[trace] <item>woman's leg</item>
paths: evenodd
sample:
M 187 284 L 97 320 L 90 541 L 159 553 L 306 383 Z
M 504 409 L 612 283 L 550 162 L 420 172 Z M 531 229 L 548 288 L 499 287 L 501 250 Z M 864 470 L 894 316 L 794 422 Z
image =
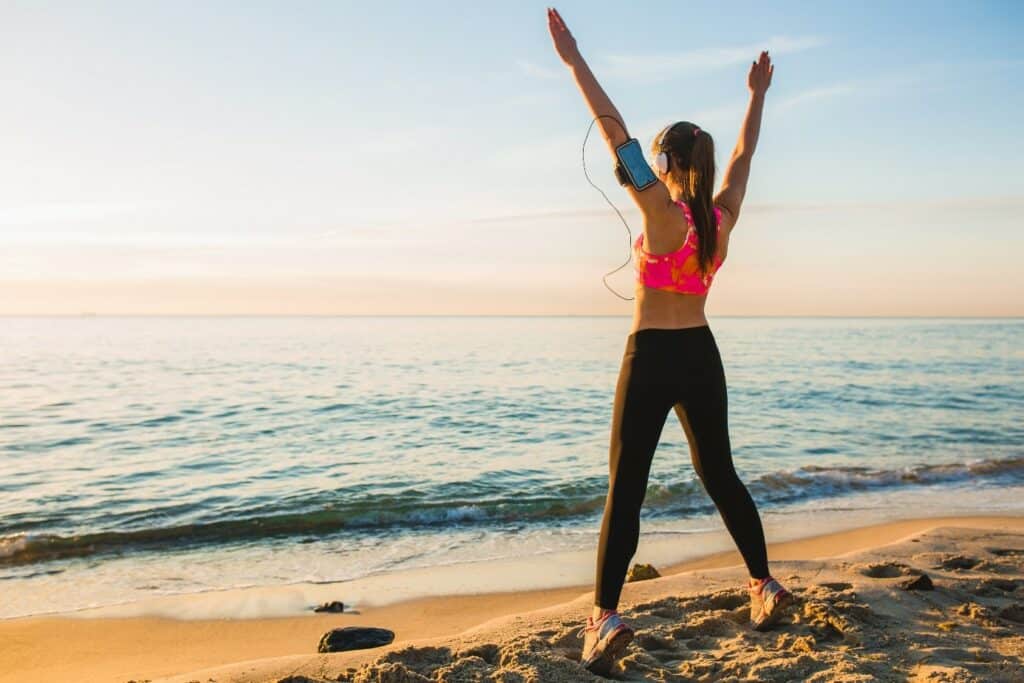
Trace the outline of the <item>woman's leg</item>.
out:
M 717 346 L 709 330 L 706 337 L 693 345 L 687 364 L 689 371 L 685 385 L 684 398 L 674 406 L 689 441 L 693 466 L 704 487 L 716 506 L 743 559 L 752 578 L 760 579 L 769 575 L 765 539 L 759 515 L 752 497 L 736 473 L 732 460 L 727 417 L 727 395 L 724 371 Z
M 629 564 L 638 547 L 641 507 L 645 496 L 652 459 L 666 418 L 674 400 L 662 364 L 665 359 L 656 353 L 657 349 L 641 341 L 639 352 L 636 346 L 636 334 L 647 340 L 642 331 L 629 337 L 616 388 L 609 453 L 609 487 L 604 510 L 597 555 L 595 598 L 595 609 L 616 610 Z

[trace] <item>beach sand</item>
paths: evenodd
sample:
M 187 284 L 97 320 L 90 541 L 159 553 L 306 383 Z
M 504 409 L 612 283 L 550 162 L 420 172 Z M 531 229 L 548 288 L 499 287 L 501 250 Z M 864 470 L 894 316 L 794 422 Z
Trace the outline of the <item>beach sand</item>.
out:
M 768 545 L 772 573 L 797 596 L 797 603 L 773 630 L 761 633 L 749 629 L 745 570 L 732 550 L 661 569 L 662 578 L 626 584 L 619 609 L 638 633 L 613 673 L 615 679 L 642 681 L 1024 681 L 1024 516 L 975 516 L 901 520 Z M 216 683 L 289 680 L 293 681 L 598 681 L 578 665 L 581 642 L 575 635 L 592 607 L 592 585 L 547 590 L 420 598 L 349 613 L 266 619 L 212 619 L 27 617 L 0 621 L 0 681 L 156 681 Z M 396 642 L 381 648 L 325 655 L 316 653 L 318 639 L 328 629 L 351 625 L 381 626 L 396 632 Z M 934 590 L 904 590 L 898 584 L 923 572 L 934 581 Z

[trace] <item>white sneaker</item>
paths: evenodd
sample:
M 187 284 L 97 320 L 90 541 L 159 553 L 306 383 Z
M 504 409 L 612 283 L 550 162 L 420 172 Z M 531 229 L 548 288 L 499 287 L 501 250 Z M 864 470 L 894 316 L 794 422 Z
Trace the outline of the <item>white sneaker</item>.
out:
M 577 633 L 577 637 L 584 637 L 584 642 L 580 663 L 590 672 L 604 676 L 609 673 L 614 662 L 624 651 L 635 635 L 634 630 L 623 622 L 619 614 L 614 611 L 606 614 L 599 621 L 595 622 L 592 615 L 587 617 L 587 624 Z
M 795 597 L 775 579 L 769 575 L 752 585 L 748 580 L 748 590 L 751 597 L 750 620 L 752 627 L 759 631 L 767 630 L 771 625 L 775 623 L 788 606 L 794 602 Z

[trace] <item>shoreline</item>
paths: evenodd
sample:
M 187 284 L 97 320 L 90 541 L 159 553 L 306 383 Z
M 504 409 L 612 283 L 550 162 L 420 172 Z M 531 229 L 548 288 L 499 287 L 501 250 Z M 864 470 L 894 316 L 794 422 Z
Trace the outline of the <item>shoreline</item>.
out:
M 301 617 L 310 616 L 314 605 L 341 600 L 349 612 L 430 596 L 504 593 L 582 587 L 592 581 L 599 533 L 595 527 L 587 538 L 572 529 L 566 537 L 535 540 L 529 533 L 513 540 L 495 538 L 497 552 L 474 556 L 457 536 L 435 535 L 423 543 L 442 543 L 458 549 L 451 554 L 432 553 L 425 561 L 377 569 L 343 578 L 283 578 L 303 575 L 302 570 L 288 575 L 287 566 L 300 567 L 303 562 L 347 564 L 347 557 L 334 557 L 305 545 L 285 547 L 269 553 L 166 554 L 151 567 L 168 575 L 185 577 L 198 585 L 189 590 L 139 590 L 140 570 L 130 568 L 131 557 L 114 561 L 126 567 L 105 566 L 82 582 L 71 572 L 47 593 L 45 585 L 11 583 L 10 603 L 0 605 L 0 621 L 32 617 L 68 617 L 88 619 L 119 617 L 161 617 L 190 620 Z M 818 502 L 760 511 L 766 539 L 772 544 L 898 521 L 911 509 L 915 518 L 1024 515 L 1024 485 L 998 489 L 956 490 L 953 505 L 948 491 L 941 495 L 927 487 L 898 495 L 886 489 L 844 495 L 842 507 L 821 508 Z M 652 519 L 645 523 L 634 561 L 669 570 L 736 547 L 717 513 L 676 520 Z M 250 566 L 275 578 L 201 586 L 213 565 L 229 576 Z M 372 552 L 380 556 L 404 543 L 406 553 L 410 550 L 408 539 L 383 540 Z M 194 561 L 201 565 L 194 577 L 189 567 Z M 265 558 L 271 559 L 268 568 L 258 568 Z M 125 587 L 119 576 L 136 582 Z
M 257 659 L 315 659 L 318 637 L 331 628 L 356 625 L 384 627 L 395 631 L 395 640 L 387 649 L 417 641 L 451 637 L 515 615 L 588 600 L 594 588 L 589 583 L 563 587 L 453 595 L 438 594 L 374 606 L 359 607 L 355 612 L 241 619 L 182 619 L 162 617 L 91 617 L 47 615 L 0 620 L 0 682 L 25 680 L 72 681 L 150 680 Z M 770 563 L 831 558 L 891 545 L 936 527 L 968 527 L 1024 533 L 1024 515 L 953 515 L 893 520 L 768 544 Z M 743 562 L 735 549 L 730 549 L 658 567 L 662 580 L 704 570 L 739 568 Z M 379 656 L 383 647 L 330 656 L 354 661 Z M 628 601 L 650 581 L 625 584 L 622 601 Z M 50 646 L 59 640 L 61 657 L 54 656 Z

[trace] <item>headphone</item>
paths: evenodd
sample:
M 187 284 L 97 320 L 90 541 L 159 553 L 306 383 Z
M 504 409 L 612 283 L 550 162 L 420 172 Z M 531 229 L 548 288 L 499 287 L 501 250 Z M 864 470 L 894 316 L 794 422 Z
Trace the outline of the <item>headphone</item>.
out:
M 668 172 L 670 165 L 670 158 L 664 146 L 664 141 L 668 134 L 678 126 L 687 122 L 679 121 L 664 129 L 658 139 L 657 146 L 658 152 L 654 160 L 656 169 L 663 174 Z M 694 137 L 702 130 L 698 126 L 694 125 Z

